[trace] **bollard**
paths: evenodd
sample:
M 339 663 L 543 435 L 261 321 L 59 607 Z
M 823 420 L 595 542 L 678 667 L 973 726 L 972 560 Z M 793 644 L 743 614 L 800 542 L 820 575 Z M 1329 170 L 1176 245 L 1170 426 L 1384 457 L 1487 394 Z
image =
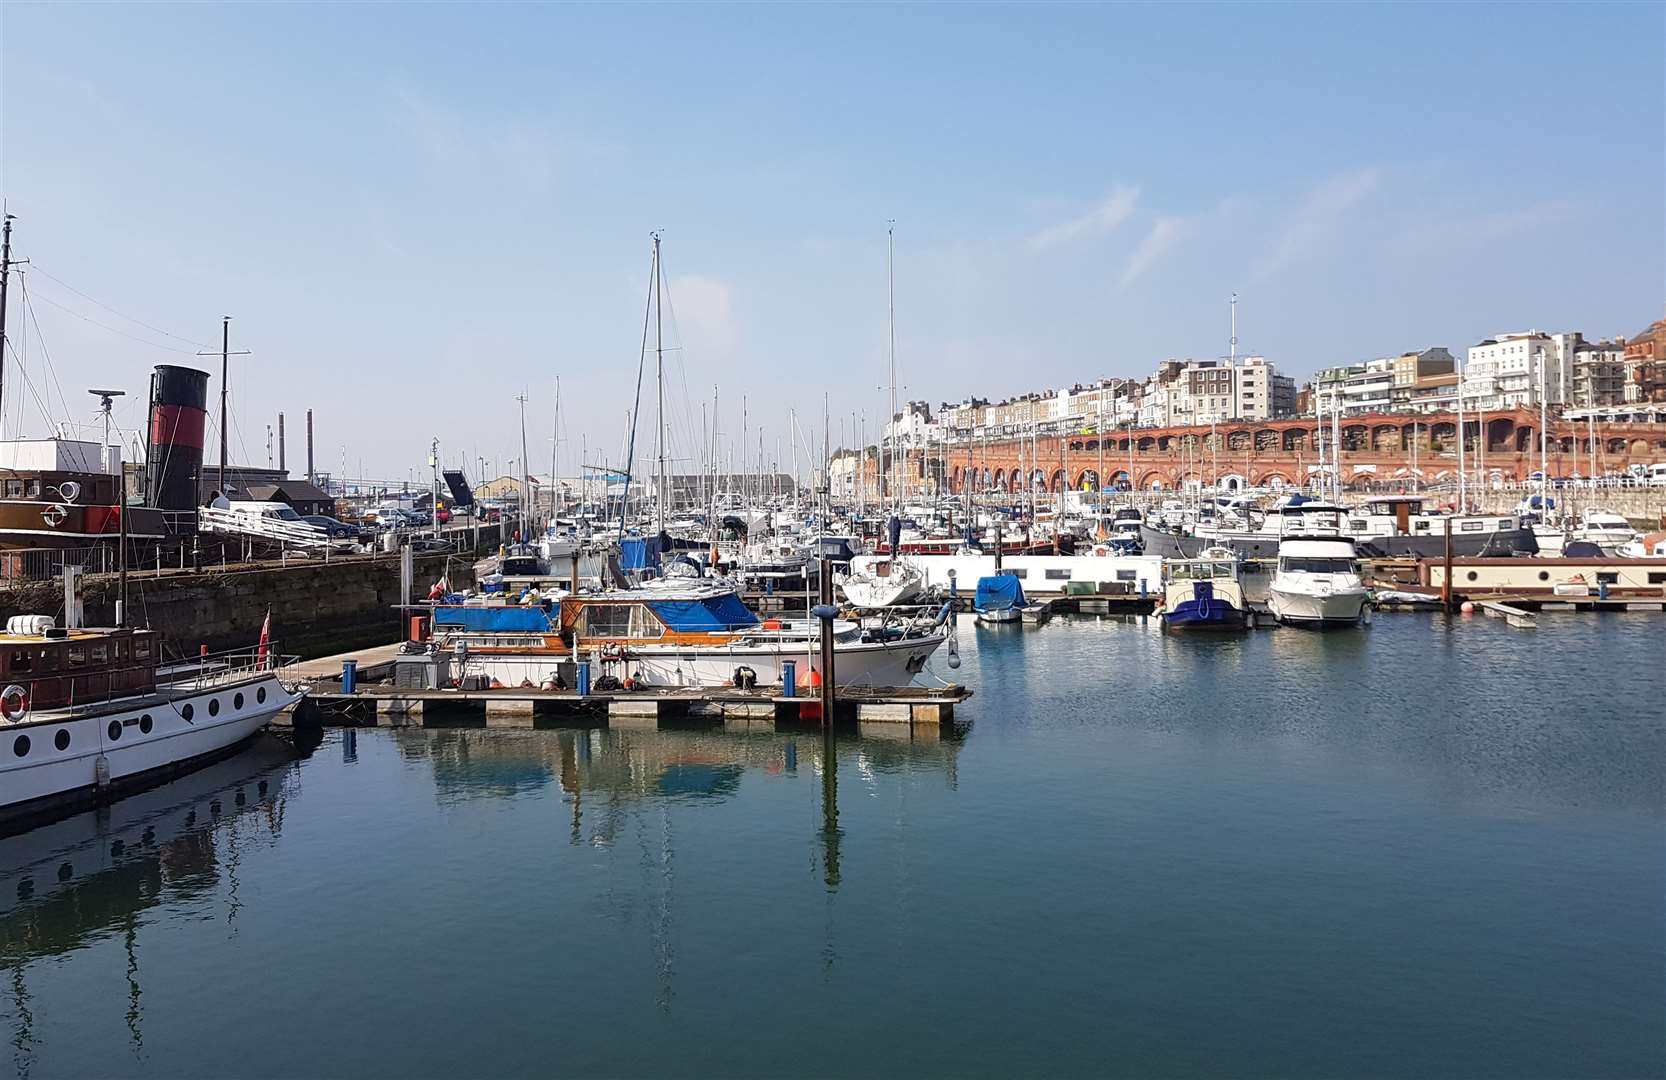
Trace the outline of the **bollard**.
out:
M 577 693 L 581 698 L 590 695 L 591 680 L 590 661 L 581 661 L 577 663 L 576 684 Z
M 342 664 L 341 687 L 344 694 L 356 694 L 356 677 L 357 661 L 353 659 L 345 659 Z
M 796 661 L 783 660 L 781 666 L 783 689 L 783 696 L 789 698 L 796 698 Z

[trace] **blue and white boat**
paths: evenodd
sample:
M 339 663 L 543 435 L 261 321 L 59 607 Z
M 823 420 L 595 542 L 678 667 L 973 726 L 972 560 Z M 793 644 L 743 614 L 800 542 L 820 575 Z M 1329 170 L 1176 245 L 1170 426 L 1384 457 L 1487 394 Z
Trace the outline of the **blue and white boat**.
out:
M 1242 630 L 1248 625 L 1248 610 L 1242 582 L 1240 561 L 1232 550 L 1222 547 L 1212 547 L 1201 552 L 1197 558 L 1165 560 L 1166 579 L 1162 617 L 1165 628 L 1173 630 Z
M 980 577 L 978 581 L 974 599 L 974 610 L 979 621 L 993 623 L 1016 622 L 1021 620 L 1026 603 L 1020 580 L 1015 576 L 1007 574 Z

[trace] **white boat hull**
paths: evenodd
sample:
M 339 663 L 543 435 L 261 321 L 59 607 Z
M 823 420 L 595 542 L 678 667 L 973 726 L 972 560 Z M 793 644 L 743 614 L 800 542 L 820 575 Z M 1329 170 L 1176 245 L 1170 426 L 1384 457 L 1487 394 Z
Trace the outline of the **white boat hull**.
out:
M 1023 609 L 1015 606 L 1011 607 L 976 611 L 976 617 L 978 621 L 988 623 L 1009 623 L 1021 621 Z
M 171 689 L 133 700 L 133 705 L 73 716 L 66 710 L 38 711 L 19 724 L 0 724 L 0 815 L 28 809 L 27 805 L 97 789 L 101 781 L 99 761 L 108 769 L 102 782 L 114 784 L 222 751 L 250 737 L 283 709 L 301 697 L 282 685 L 275 673 L 237 682 L 196 689 Z M 186 706 L 191 708 L 191 720 L 183 717 Z M 68 738 L 60 749 L 60 732 Z
M 1269 608 L 1280 622 L 1290 624 L 1352 625 L 1361 621 L 1368 595 L 1365 589 L 1318 592 L 1281 588 L 1275 580 L 1269 594 Z
M 810 670 L 820 671 L 819 647 L 798 641 L 779 645 L 746 644 L 720 648 L 684 648 L 650 645 L 628 649 L 622 659 L 586 654 L 582 657 L 592 662 L 592 680 L 608 675 L 654 687 L 719 687 L 732 683 L 737 668 L 751 668 L 759 686 L 781 686 L 783 663 L 793 662 L 800 680 Z M 935 633 L 888 642 L 840 642 L 835 649 L 835 673 L 838 686 L 902 687 L 911 684 L 933 652 L 946 640 L 946 632 Z M 464 674 L 482 673 L 505 686 L 543 685 L 571 655 L 549 652 L 494 655 L 470 653 Z
M 875 609 L 908 604 L 919 599 L 924 592 L 925 580 L 920 571 L 908 561 L 892 561 L 858 557 L 852 564 L 852 573 L 839 581 L 839 587 L 851 604 L 863 609 Z M 889 572 L 880 574 L 881 565 Z

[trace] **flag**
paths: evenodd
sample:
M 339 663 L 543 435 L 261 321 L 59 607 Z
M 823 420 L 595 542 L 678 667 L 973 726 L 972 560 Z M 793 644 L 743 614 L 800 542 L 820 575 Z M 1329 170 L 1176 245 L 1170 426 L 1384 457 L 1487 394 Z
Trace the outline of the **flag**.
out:
M 267 610 L 260 632 L 258 644 L 257 659 L 257 669 L 265 669 L 268 665 L 270 640 L 270 609 Z

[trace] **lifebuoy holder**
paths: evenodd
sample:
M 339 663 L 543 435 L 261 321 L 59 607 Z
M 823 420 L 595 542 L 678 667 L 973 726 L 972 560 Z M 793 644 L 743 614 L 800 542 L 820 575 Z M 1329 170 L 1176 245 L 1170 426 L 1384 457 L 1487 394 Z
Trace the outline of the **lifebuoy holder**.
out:
M 27 717 L 29 710 L 29 695 L 25 688 L 17 684 L 11 684 L 0 692 L 0 716 L 13 723 L 20 722 Z

